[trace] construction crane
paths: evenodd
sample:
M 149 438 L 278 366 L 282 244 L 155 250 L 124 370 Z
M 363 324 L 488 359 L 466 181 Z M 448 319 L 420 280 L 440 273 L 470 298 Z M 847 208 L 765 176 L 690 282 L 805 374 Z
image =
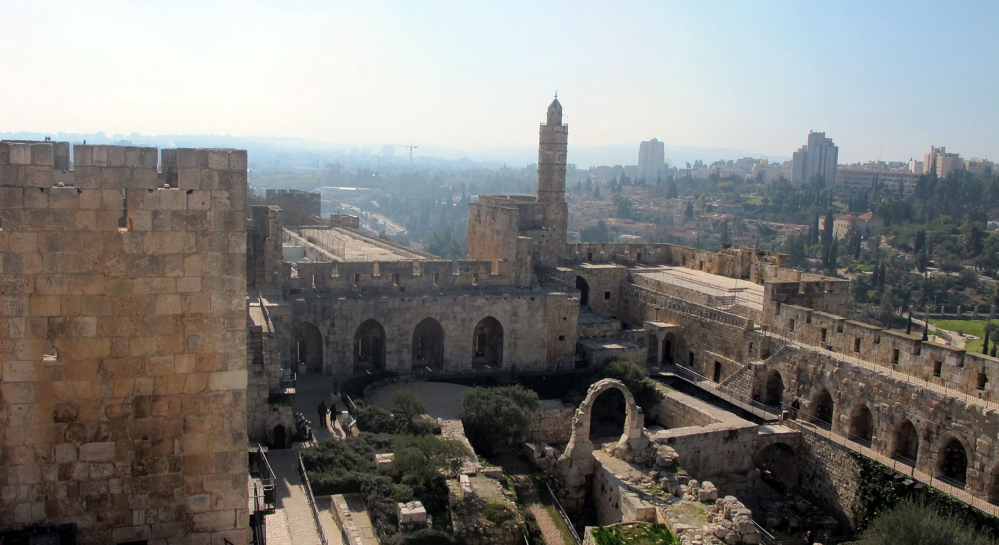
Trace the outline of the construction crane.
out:
M 411 145 L 390 145 L 394 147 L 408 148 L 409 152 L 409 157 L 410 165 L 412 165 L 413 159 L 413 150 L 419 147 L 418 145 L 414 145 L 410 144 Z

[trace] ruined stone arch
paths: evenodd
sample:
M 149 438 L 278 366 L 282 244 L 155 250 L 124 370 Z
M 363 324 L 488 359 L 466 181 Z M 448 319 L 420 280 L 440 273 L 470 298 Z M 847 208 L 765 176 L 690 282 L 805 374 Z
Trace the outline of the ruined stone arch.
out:
M 385 370 L 386 354 L 386 337 L 385 330 L 381 323 L 374 319 L 367 319 L 360 324 L 355 331 L 353 344 L 354 374 Z
M 412 339 L 412 368 L 419 368 L 429 367 L 433 369 L 441 369 L 444 365 L 444 354 L 445 332 L 439 321 L 431 317 L 426 317 L 415 326 Z
M 316 325 L 307 321 L 302 321 L 293 328 L 290 335 L 290 363 L 295 364 L 306 364 L 307 372 L 319 374 L 323 372 L 323 353 L 324 339 L 322 333 Z
M 623 395 L 625 400 L 626 414 L 623 433 L 614 448 L 614 452 L 628 452 L 634 449 L 642 439 L 642 431 L 644 424 L 644 414 L 642 410 L 637 404 L 632 393 L 621 381 L 614 379 L 603 379 L 590 386 L 585 398 L 576 411 L 573 421 L 573 428 L 570 441 L 562 458 L 573 460 L 589 459 L 593 451 L 593 445 L 590 439 L 590 428 L 593 405 L 598 397 L 603 393 L 611 389 L 618 389 Z
M 874 422 L 873 413 L 865 402 L 857 402 L 851 410 L 849 425 L 849 434 L 851 439 L 867 446 L 870 446 L 873 440 L 874 432 Z
M 489 365 L 502 366 L 503 358 L 504 332 L 502 324 L 493 316 L 487 316 L 478 322 L 473 331 L 473 365 Z
M 892 457 L 914 467 L 918 458 L 919 446 L 919 436 L 917 428 L 913 422 L 907 418 L 903 418 L 896 427 L 894 433 L 891 453 Z
M 938 442 L 937 454 L 934 462 L 937 477 L 944 479 L 962 488 L 967 482 L 967 473 L 971 463 L 971 455 L 972 451 L 966 439 L 960 434 L 953 432 L 948 432 L 943 435 Z

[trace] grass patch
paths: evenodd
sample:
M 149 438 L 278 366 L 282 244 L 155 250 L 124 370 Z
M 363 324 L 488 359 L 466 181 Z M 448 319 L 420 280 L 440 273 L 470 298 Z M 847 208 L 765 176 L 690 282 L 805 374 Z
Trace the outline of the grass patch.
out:
M 680 543 L 666 525 L 656 524 L 636 523 L 638 524 L 597 528 L 593 530 L 592 534 L 597 545 L 672 545 Z
M 974 340 L 970 339 L 966 342 L 965 350 L 970 353 L 981 353 L 983 344 L 984 330 L 985 324 L 990 323 L 999 324 L 999 320 L 954 320 L 930 319 L 930 324 L 938 329 L 942 329 L 954 332 L 962 332 L 967 335 L 973 335 L 980 338 Z

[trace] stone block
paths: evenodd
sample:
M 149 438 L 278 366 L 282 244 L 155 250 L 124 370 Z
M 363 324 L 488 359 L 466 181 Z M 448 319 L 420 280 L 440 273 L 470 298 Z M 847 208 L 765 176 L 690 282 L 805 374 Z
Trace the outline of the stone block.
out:
M 30 165 L 32 162 L 31 148 L 29 144 L 23 143 L 12 143 L 14 142 L 8 144 L 9 153 L 8 158 L 8 163 L 12 165 Z
M 94 443 L 85 443 L 79 446 L 79 460 L 87 462 L 96 462 L 113 461 L 115 456 L 115 443 L 111 442 L 98 442 Z

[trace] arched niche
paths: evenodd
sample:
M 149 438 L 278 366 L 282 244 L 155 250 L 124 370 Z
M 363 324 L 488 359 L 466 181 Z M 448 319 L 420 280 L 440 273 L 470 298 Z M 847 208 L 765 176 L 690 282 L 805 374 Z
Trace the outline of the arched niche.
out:
M 789 444 L 778 442 L 758 450 L 754 458 L 755 465 L 761 472 L 765 479 L 770 478 L 776 481 L 781 486 L 788 489 L 797 486 L 799 473 L 797 458 L 795 451 Z
M 781 407 L 783 401 L 783 396 L 785 388 L 784 382 L 782 376 L 778 371 L 774 370 L 769 375 L 766 382 L 763 394 L 763 403 L 769 406 Z
M 473 334 L 473 365 L 502 366 L 503 354 L 504 332 L 502 325 L 496 318 L 489 316 L 479 321 L 475 327 Z
M 938 476 L 956 486 L 964 487 L 967 481 L 967 471 L 969 462 L 966 448 L 960 440 L 954 437 L 948 437 L 943 442 L 938 454 L 937 463 Z
M 377 320 L 369 319 L 361 323 L 355 331 L 353 348 L 354 360 L 354 374 L 375 372 L 385 369 L 385 355 L 386 337 L 384 328 Z
M 865 445 L 870 446 L 873 439 L 873 433 L 874 429 L 873 420 L 873 416 L 866 404 L 860 403 L 853 408 L 850 418 L 850 432 L 851 439 Z
M 898 426 L 895 432 L 892 447 L 892 457 L 910 466 L 915 466 L 918 456 L 919 442 L 917 429 L 913 423 L 908 419 L 904 419 Z
M 590 288 L 588 283 L 584 277 L 578 275 L 576 276 L 575 285 L 576 289 L 580 291 L 580 307 L 587 307 L 589 304 L 589 300 Z
M 432 369 L 442 369 L 444 360 L 444 347 L 445 335 L 443 327 L 435 318 L 427 317 L 420 321 L 414 329 L 412 341 L 412 365 L 413 369 L 428 367 Z
M 294 364 L 306 364 L 307 372 L 319 374 L 323 372 L 323 337 L 317 326 L 309 322 L 301 322 L 292 329 L 290 337 L 290 361 Z
M 831 429 L 834 415 L 834 402 L 831 395 L 827 389 L 823 388 L 817 393 L 812 402 L 812 411 L 811 415 L 817 425 L 826 429 Z

